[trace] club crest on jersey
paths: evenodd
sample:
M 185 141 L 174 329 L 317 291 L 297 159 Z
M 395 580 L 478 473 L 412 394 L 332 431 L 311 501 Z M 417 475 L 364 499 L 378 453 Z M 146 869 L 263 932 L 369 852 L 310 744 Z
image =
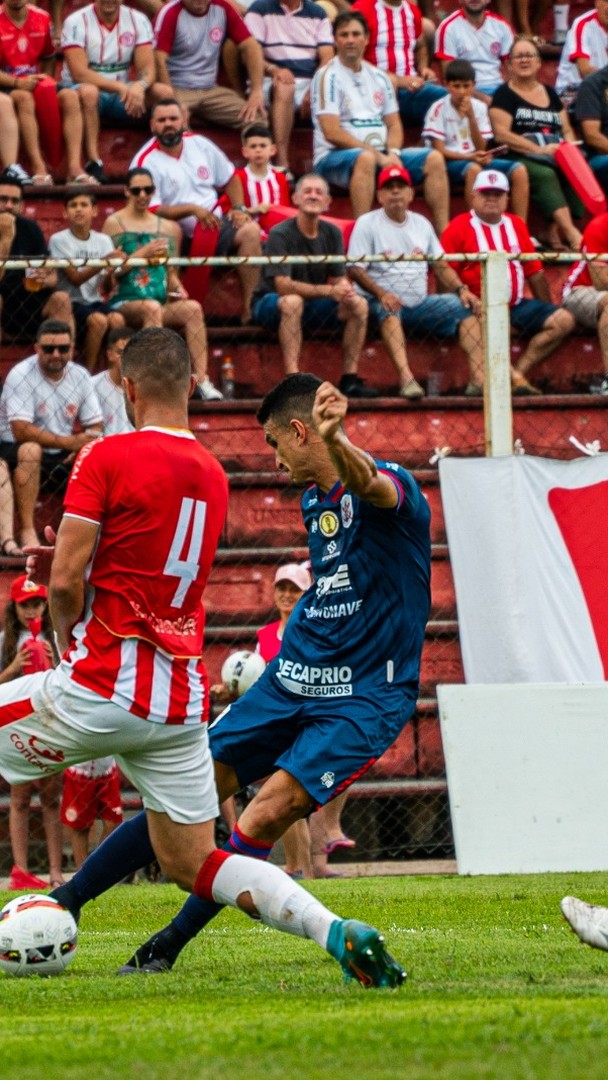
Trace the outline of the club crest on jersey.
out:
M 319 519 L 319 528 L 323 536 L 332 538 L 338 532 L 339 526 L 339 521 L 337 515 L 332 511 L 324 511 Z
M 342 524 L 345 529 L 348 529 L 352 523 L 354 515 L 352 497 L 348 492 L 342 499 L 340 505 Z
M 332 771 L 327 771 L 320 777 L 320 781 L 326 788 L 330 788 L 334 785 L 335 781 L 335 775 Z

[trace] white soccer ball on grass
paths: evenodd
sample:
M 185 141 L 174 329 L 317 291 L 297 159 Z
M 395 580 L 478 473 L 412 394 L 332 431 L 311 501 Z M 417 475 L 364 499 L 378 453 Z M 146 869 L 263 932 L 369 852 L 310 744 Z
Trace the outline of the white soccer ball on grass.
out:
M 0 910 L 0 970 L 17 977 L 32 975 L 46 976 L 60 974 L 73 959 L 77 946 L 77 925 L 71 913 L 51 897 L 41 894 L 26 894 L 13 899 Z
M 260 654 L 247 650 L 240 650 L 230 654 L 225 661 L 221 670 L 221 680 L 229 689 L 233 696 L 240 697 L 253 685 L 264 671 L 266 664 Z

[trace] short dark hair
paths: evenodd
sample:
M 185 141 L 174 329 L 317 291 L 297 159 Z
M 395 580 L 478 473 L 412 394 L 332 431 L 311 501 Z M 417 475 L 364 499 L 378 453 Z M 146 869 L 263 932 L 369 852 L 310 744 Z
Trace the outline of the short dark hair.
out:
M 66 191 L 63 198 L 64 206 L 67 206 L 70 202 L 76 198 L 83 196 L 89 199 L 89 200 L 93 208 L 97 202 L 97 196 L 90 190 L 79 190 L 75 188 L 71 188 Z
M 333 27 L 334 37 L 339 29 L 344 25 L 352 21 L 356 21 L 360 23 L 366 35 L 369 36 L 370 30 L 366 19 L 362 12 L 358 10 L 341 11 L 333 21 Z
M 457 81 L 476 82 L 474 66 L 469 61 L 462 59 L 456 59 L 449 62 L 446 67 L 445 72 L 444 79 L 446 83 Z
M 123 340 L 129 340 L 135 335 L 136 330 L 132 327 L 125 325 L 120 327 L 114 327 L 107 332 L 105 339 L 105 348 L 107 349 L 116 344 L 116 342 Z
M 62 320 L 48 318 L 39 325 L 36 336 L 36 342 L 39 342 L 44 335 L 50 335 L 67 334 L 72 341 L 72 329 L 69 323 Z
M 312 421 L 312 410 L 317 390 L 322 383 L 321 379 L 314 375 L 303 373 L 296 373 L 288 376 L 265 396 L 257 413 L 257 421 L 263 425 L 271 418 L 282 426 L 287 426 L 292 418 L 296 417 L 308 423 Z
M 7 186 L 11 186 L 17 188 L 23 197 L 23 185 L 19 178 L 14 175 L 10 169 L 5 169 L 0 174 L 0 185 Z
M 150 111 L 151 119 L 154 115 L 156 110 L 160 107 L 166 107 L 175 105 L 181 110 L 180 104 L 176 98 L 172 97 L 167 97 L 154 102 Z
M 272 134 L 268 126 L 262 123 L 257 122 L 248 125 L 241 131 L 241 140 L 242 144 L 246 143 L 248 139 L 256 137 L 259 138 L 268 138 L 272 143 L 274 140 Z
M 129 186 L 131 181 L 134 176 L 143 174 L 149 177 L 153 186 L 155 186 L 152 174 L 148 168 L 144 167 L 135 167 L 129 169 L 126 175 L 125 183 L 127 187 Z
M 190 385 L 191 365 L 189 353 L 184 341 L 177 333 L 167 328 L 149 327 L 138 331 L 131 337 L 123 353 L 121 364 L 121 374 L 139 385 L 145 394 L 154 399 L 174 400 L 187 394 Z

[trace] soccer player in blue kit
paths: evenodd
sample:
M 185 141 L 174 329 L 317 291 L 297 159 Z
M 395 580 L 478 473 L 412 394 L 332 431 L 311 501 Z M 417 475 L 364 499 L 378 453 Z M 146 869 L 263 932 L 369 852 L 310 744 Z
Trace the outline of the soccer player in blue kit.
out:
M 225 849 L 264 859 L 288 826 L 330 800 L 357 779 L 390 747 L 414 712 L 417 698 L 421 652 L 430 599 L 430 510 L 412 475 L 395 463 L 376 460 L 349 440 L 343 427 L 348 401 L 334 386 L 311 375 L 297 373 L 286 378 L 266 396 L 257 415 L 269 446 L 274 450 L 278 467 L 288 472 L 294 484 L 308 485 L 301 501 L 315 583 L 296 605 L 285 631 L 281 651 L 249 692 L 222 713 L 209 732 L 220 802 L 259 778 L 272 774 L 242 814 Z M 50 893 L 77 915 L 82 905 L 154 858 L 143 813 L 123 824 L 92 854 L 70 882 Z M 172 923 L 141 945 L 119 973 L 169 971 L 182 948 L 222 907 L 212 901 L 190 896 Z M 359 931 L 356 961 L 348 957 L 349 943 L 328 941 L 327 949 L 341 963 L 346 975 L 368 986 L 397 986 L 406 973 L 385 951 L 378 931 L 369 928 L 369 943 Z

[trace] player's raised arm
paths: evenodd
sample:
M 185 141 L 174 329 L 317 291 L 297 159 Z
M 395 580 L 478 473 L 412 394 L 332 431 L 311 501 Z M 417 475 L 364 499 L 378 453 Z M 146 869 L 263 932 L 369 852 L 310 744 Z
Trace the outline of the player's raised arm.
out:
M 344 486 L 360 498 L 377 506 L 389 508 L 397 505 L 398 495 L 396 487 L 388 477 L 378 473 L 376 465 L 372 457 L 365 451 L 351 443 L 344 430 L 343 423 L 348 407 L 348 399 L 335 387 L 327 381 L 318 386 L 312 413 L 313 424 L 326 446 L 333 463 Z

